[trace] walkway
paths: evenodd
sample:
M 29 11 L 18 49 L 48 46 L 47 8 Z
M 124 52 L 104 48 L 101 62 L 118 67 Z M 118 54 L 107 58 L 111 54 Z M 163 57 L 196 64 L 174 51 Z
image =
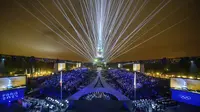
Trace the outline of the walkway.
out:
M 87 94 L 94 92 L 103 92 L 111 94 L 115 96 L 115 98 L 116 96 L 118 100 L 122 100 L 125 101 L 130 100 L 129 98 L 123 95 L 119 92 L 117 91 L 108 84 L 103 77 L 102 78 L 101 72 L 96 73 L 98 74 L 94 81 L 90 84 L 81 90 L 69 97 L 68 100 L 79 100 L 80 97 Z M 101 86 L 96 86 L 100 84 L 97 83 L 100 83 Z M 104 87 L 101 87 L 102 86 Z

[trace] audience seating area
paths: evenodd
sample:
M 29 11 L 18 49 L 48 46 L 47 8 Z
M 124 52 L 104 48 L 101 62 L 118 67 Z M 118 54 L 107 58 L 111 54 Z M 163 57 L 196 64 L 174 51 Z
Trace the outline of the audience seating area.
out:
M 94 93 L 90 93 L 81 97 L 80 100 L 116 100 L 118 99 L 114 96 L 110 94 L 102 92 L 92 92 Z
M 102 75 L 108 84 L 115 89 L 131 99 L 132 101 L 132 110 L 130 111 L 137 112 L 147 112 L 151 111 L 160 112 L 164 112 L 168 108 L 178 106 L 177 102 L 174 101 L 160 93 L 163 93 L 162 88 L 166 89 L 166 80 L 150 77 L 144 74 L 136 72 L 137 88 L 134 88 L 134 73 L 119 69 L 112 69 L 108 70 L 102 71 Z M 22 106 L 28 110 L 28 112 L 39 112 L 43 110 L 48 111 L 62 111 L 67 109 L 69 105 L 68 104 L 68 100 L 64 101 L 57 99 L 61 99 L 60 94 L 61 96 L 60 88 L 61 90 L 60 74 L 56 74 L 54 75 L 38 79 L 41 84 L 41 88 L 39 88 L 40 94 L 44 95 L 42 99 L 27 97 L 22 100 Z M 85 68 L 80 68 L 78 69 L 69 71 L 63 73 L 62 78 L 62 89 L 63 99 L 67 99 L 71 95 L 84 88 L 94 80 L 98 73 L 89 70 Z M 115 96 L 104 92 L 100 92 L 96 91 L 83 96 L 78 100 L 118 100 Z M 99 82 L 97 87 L 103 88 Z M 137 96 L 134 96 L 135 91 L 137 94 Z
M 166 91 L 161 91 L 163 90 L 167 90 L 163 88 L 165 88 L 165 84 L 168 82 L 163 79 L 155 78 L 154 78 L 138 72 L 136 72 L 136 74 L 137 80 L 136 78 L 137 84 L 137 90 L 136 88 L 137 94 L 138 94 L 136 98 L 138 99 L 151 98 L 159 98 L 164 96 L 166 95 L 161 94 L 159 94 L 165 92 L 166 94 L 168 90 Z M 104 72 L 103 75 L 109 84 L 114 88 L 128 97 L 132 100 L 134 100 L 134 91 L 135 93 L 134 84 L 134 74 L 133 72 L 129 72 L 125 70 L 117 69 L 110 69 L 112 70 L 108 70 L 108 72 Z
M 63 101 L 51 98 L 52 97 L 47 97 L 44 99 L 39 99 L 28 97 L 27 97 L 23 99 L 22 102 L 22 107 L 24 107 L 27 111 L 28 112 L 62 112 L 66 111 L 67 107 L 68 108 L 69 103 L 66 99 L 66 101 Z
M 132 111 L 135 112 L 165 112 L 170 106 L 170 108 L 173 107 L 177 106 L 177 102 L 174 101 L 168 98 L 160 98 L 155 100 L 149 99 L 144 99 L 136 100 L 132 101 Z
M 89 69 L 84 68 L 81 68 L 73 70 L 67 72 L 63 72 L 62 79 L 62 86 L 63 98 L 66 98 L 78 91 L 85 87 L 86 86 L 92 82 L 95 77 L 96 74 L 92 71 L 87 70 Z M 54 75 L 50 75 L 52 76 L 45 77 L 45 79 L 39 88 L 34 88 L 36 89 L 40 92 L 38 97 L 44 97 L 49 96 L 55 98 L 60 98 L 60 93 L 61 85 L 60 80 L 61 80 L 60 76 L 61 76 L 60 74 L 56 74 Z M 33 95 L 31 96 L 35 96 L 34 92 Z

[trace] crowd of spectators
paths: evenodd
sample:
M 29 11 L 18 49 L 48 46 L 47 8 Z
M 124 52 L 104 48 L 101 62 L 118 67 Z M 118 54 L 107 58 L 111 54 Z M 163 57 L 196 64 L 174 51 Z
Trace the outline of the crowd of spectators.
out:
M 132 101 L 132 111 L 135 112 L 165 112 L 169 107 L 172 108 L 170 107 L 175 107 L 177 106 L 177 102 L 172 100 L 168 98 L 160 98 L 155 100 L 149 99 L 144 99 L 136 100 Z
M 110 94 L 102 92 L 92 92 L 94 93 L 90 93 L 81 97 L 80 100 L 91 100 L 89 101 L 94 100 L 99 100 L 97 99 L 104 100 L 117 100 L 117 98 Z
M 163 98 L 156 99 L 155 101 L 158 105 L 162 105 L 164 108 L 173 107 L 177 106 L 179 104 L 177 102 L 171 99 L 166 97 L 161 97 Z
M 156 103 L 154 100 L 150 99 L 139 99 L 141 100 L 136 100 L 132 101 L 132 108 L 133 106 L 132 111 L 135 112 L 154 112 L 152 111 L 156 112 L 154 111 L 159 112 L 164 112 L 165 110 L 163 106 Z
M 94 71 L 91 71 L 86 68 L 81 68 L 77 69 L 65 72 L 62 73 L 62 86 L 63 98 L 66 98 L 78 91 L 86 86 L 91 83 L 91 81 L 95 78 L 95 74 Z M 59 73 L 57 74 L 56 74 L 46 77 L 44 81 L 40 84 L 40 88 L 35 89 L 38 90 L 40 92 L 40 96 L 44 97 L 49 96 L 55 98 L 60 98 L 61 91 L 60 93 L 61 87 L 61 74 Z M 35 96 L 35 95 L 36 94 L 32 95 Z
M 134 74 L 135 73 L 124 70 L 118 69 L 111 69 L 106 72 L 106 74 L 104 71 L 103 75 L 109 84 L 117 90 L 123 94 L 128 97 L 132 100 L 136 99 L 135 98 L 134 96 L 134 92 L 137 92 L 137 99 L 152 98 L 159 98 L 163 96 L 163 95 L 159 94 L 164 92 L 161 90 L 166 90 L 168 89 L 163 89 L 165 84 L 161 84 L 163 83 L 163 79 L 156 78 L 148 76 L 144 74 L 137 72 L 136 73 L 136 88 L 138 89 L 134 89 Z
M 30 97 L 27 97 L 25 98 L 21 101 L 22 107 L 26 109 L 27 111 L 28 112 L 65 112 L 67 109 L 69 105 L 69 102 L 66 100 L 67 101 L 57 100 L 50 97 L 46 97 L 45 99 L 38 99 Z

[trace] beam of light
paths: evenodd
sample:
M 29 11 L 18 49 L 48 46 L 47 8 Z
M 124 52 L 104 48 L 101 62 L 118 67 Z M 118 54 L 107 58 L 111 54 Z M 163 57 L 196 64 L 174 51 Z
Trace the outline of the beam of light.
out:
M 164 1 L 162 2 L 149 14 L 137 27 L 127 36 L 115 47 L 115 50 L 121 50 L 122 48 L 126 46 L 129 41 L 130 43 L 130 40 L 134 37 L 135 37 L 136 34 L 148 23 L 153 19 L 156 15 L 157 14 L 172 0 L 170 0 L 163 5 L 161 4 L 165 2 Z M 110 54 L 109 52 L 107 57 L 109 57 L 112 51 L 113 52 L 114 50 L 110 50 Z M 112 48 L 114 48 L 113 46 Z M 132 35 L 134 36 L 131 36 Z M 113 56 L 113 53 L 112 54 Z
M 69 47 L 68 47 L 64 44 L 60 42 L 55 40 L 56 39 L 51 39 L 53 38 L 49 36 L 45 34 L 43 34 L 45 33 L 40 30 L 32 27 L 32 25 L 28 24 L 24 24 L 26 22 L 22 22 L 22 24 L 23 24 L 33 29 L 37 32 L 38 32 L 44 36 L 57 43 L 60 45 L 64 46 L 65 48 L 79 55 L 80 56 L 85 56 L 79 53 L 80 52 L 75 52 L 74 49 L 69 49 Z M 85 58 L 89 60 L 91 60 L 87 57 L 83 57 Z
M 91 35 L 93 35 L 95 43 L 96 52 L 95 53 L 97 52 L 98 41 L 97 34 L 95 27 L 95 16 L 94 11 L 95 13 L 94 9 L 95 11 L 94 5 L 89 5 L 92 4 L 92 1 L 87 2 L 89 1 L 87 0 L 83 0 L 83 2 L 81 2 L 81 5 L 84 6 L 85 10 L 87 15 L 83 17 L 86 17 L 87 21 L 88 19 L 88 24 L 92 33 Z
M 121 24 L 124 20 L 120 18 L 126 17 L 125 16 L 127 15 L 127 11 L 130 7 L 131 3 L 128 2 L 131 2 L 129 1 L 127 0 L 126 3 L 123 3 L 124 1 L 118 3 L 119 6 L 115 6 L 118 8 L 116 9 L 112 9 L 111 11 L 113 12 L 110 12 L 115 14 L 111 15 L 108 15 L 109 20 L 113 20 L 108 22 L 111 23 L 107 25 L 106 30 L 108 30 L 107 35 L 106 33 L 106 38 L 104 39 L 106 39 L 104 48 L 105 50 L 105 55 L 107 51 L 107 48 L 111 43 L 115 36 L 114 36 L 118 30 L 121 25 Z M 134 1 L 131 1 L 132 2 Z M 125 7 L 122 7 L 123 6 Z M 119 12 L 120 11 L 122 12 Z
M 117 32 L 120 32 L 118 31 L 120 27 L 125 20 L 125 16 L 126 17 L 129 10 L 133 2 L 133 0 L 129 1 L 128 0 L 125 4 L 125 5 L 122 9 L 118 8 L 118 9 L 122 11 L 119 13 L 120 14 L 115 16 L 116 18 L 116 19 L 112 21 L 115 22 L 115 23 L 111 25 L 110 31 L 112 31 L 112 34 L 107 35 L 111 38 L 107 38 L 108 40 L 107 39 L 105 46 L 106 44 L 105 48 L 105 52 L 107 52 L 109 46 L 107 45 L 110 45 L 113 40 L 115 40 L 115 36 Z
M 104 30 L 106 25 L 108 25 L 104 22 L 106 22 L 106 18 L 108 18 L 106 16 L 108 12 L 106 11 L 111 7 L 107 7 L 111 5 L 107 5 L 108 1 L 106 0 L 103 1 L 103 0 L 102 1 L 96 0 L 95 4 L 96 8 L 96 18 L 97 28 L 98 42 L 99 42 L 98 46 L 98 50 L 102 50 L 104 52 L 103 48 L 104 50 L 105 37 L 106 31 Z M 103 52 L 102 55 L 104 55 Z
M 81 41 L 84 48 L 84 50 L 85 48 L 89 56 L 90 55 L 93 59 L 94 55 L 92 57 L 91 52 L 93 50 L 89 49 L 89 48 L 88 44 L 86 42 L 83 38 L 82 36 L 75 27 L 70 19 L 64 9 L 59 1 L 57 1 L 57 3 L 53 0 L 54 2 L 54 3 L 58 9 L 63 15 L 65 18 L 70 24 L 74 30 Z
M 88 14 L 87 11 L 86 12 L 85 14 L 85 9 L 86 11 L 87 9 L 86 8 L 81 2 L 80 0 L 81 9 L 83 10 L 81 10 L 83 15 L 83 19 L 84 19 L 86 26 L 86 28 L 88 32 L 87 32 L 89 36 L 91 39 L 93 46 L 92 47 L 94 48 L 93 52 L 96 53 L 97 46 L 96 48 L 97 44 L 96 39 L 93 32 L 91 32 L 89 28 L 91 26 L 88 26 L 92 24 L 92 23 L 88 21 L 90 20 L 87 20 L 91 18 L 87 18 L 85 17 L 89 15 Z M 92 21 L 92 20 L 91 19 L 91 21 Z
M 95 0 L 96 12 L 96 21 L 100 22 L 97 24 L 96 24 L 98 40 L 97 45 L 97 50 L 98 52 L 101 48 L 102 50 L 102 42 L 103 44 L 102 40 L 103 36 L 102 38 L 102 29 L 104 24 L 103 23 L 103 18 L 104 20 L 103 15 L 103 9 L 102 11 L 103 7 L 102 9 L 103 5 L 103 2 L 105 1 L 98 1 L 100 0 L 97 1 Z
M 106 18 L 105 20 L 106 16 L 105 18 L 106 13 L 105 9 L 107 5 L 105 3 L 107 2 L 94 1 L 90 0 L 89 3 L 87 0 L 82 3 L 84 4 L 86 8 L 84 9 L 87 9 L 86 13 L 87 15 L 88 17 L 86 17 L 91 19 L 87 19 L 92 23 L 93 23 L 93 25 L 91 29 L 92 29 L 92 31 L 96 38 L 97 42 L 96 41 L 98 48 L 96 49 L 102 49 L 104 41 L 104 37 L 105 31 L 103 34 L 103 31 L 105 26 L 104 22 L 105 24 Z M 90 18 L 88 15 L 92 16 Z
M 77 50 L 78 49 L 81 47 L 77 47 L 77 45 L 70 40 L 66 34 L 62 31 L 61 32 L 60 28 L 59 28 L 54 24 L 55 23 L 51 21 L 48 17 L 49 16 L 45 16 L 45 13 L 41 12 L 35 5 L 31 3 L 32 6 L 44 17 L 47 21 L 51 23 L 51 25 L 52 25 L 66 37 L 67 37 L 68 41 L 70 41 L 70 43 L 71 43 L 76 46 Z M 75 41 L 79 44 L 80 44 L 77 40 Z M 68 31 L 64 28 L 63 26 L 64 30 Z M 62 25 L 61 26 L 62 28 Z
M 47 21 L 51 23 L 51 25 L 52 25 L 66 37 L 67 37 L 70 44 L 71 42 L 72 46 L 73 44 L 75 48 L 76 47 L 79 51 L 80 53 L 81 51 L 83 55 L 87 55 L 83 52 L 82 51 L 80 48 L 82 47 L 79 47 L 69 39 L 65 34 L 65 33 L 58 28 L 46 15 L 45 17 L 45 14 L 40 11 L 36 6 L 31 3 L 32 6 L 44 17 Z M 78 42 L 77 40 L 76 42 Z M 79 42 L 78 44 L 80 44 Z
M 48 17 L 43 15 L 46 15 L 40 11 L 40 10 L 35 7 L 35 5 L 34 5 L 29 2 L 34 8 L 36 8 L 37 11 L 45 17 L 48 21 L 52 23 L 53 26 L 54 25 L 60 32 L 59 28 L 56 27 L 52 22 L 52 21 L 47 18 Z M 74 49 L 76 50 L 79 49 L 79 50 L 79 52 L 82 52 L 82 53 L 81 53 L 84 57 L 88 55 L 84 54 L 85 53 L 80 50 L 79 48 L 81 47 L 77 47 L 76 44 L 71 44 L 76 46 L 73 46 L 77 48 L 78 49 Z M 71 40 L 67 40 L 69 41 Z M 89 59 L 88 57 L 87 59 Z M 65 36 L 66 36 L 66 35 L 65 34 Z M 71 43 L 72 42 L 70 42 L 70 43 Z M 72 50 L 71 49 L 71 51 L 72 51 Z M 90 60 L 91 60 L 91 59 L 90 58 Z M 74 51 L 74 50 L 73 50 L 73 51 Z
M 75 47 L 64 38 L 57 32 L 44 22 L 31 12 L 21 4 L 17 1 L 16 2 L 16 3 L 30 14 L 40 22 L 53 32 L 65 42 L 69 44 L 67 45 L 69 45 L 74 49 L 81 54 L 82 54 L 85 55 L 81 52 Z M 92 60 L 91 57 L 90 60 Z
M 107 23 L 109 22 L 107 21 L 111 19 L 108 18 L 108 16 L 110 13 L 111 12 L 111 8 L 110 8 L 112 4 L 111 0 L 110 2 L 109 0 L 107 4 L 105 11 L 106 9 L 105 15 L 104 13 L 105 18 L 104 22 Z M 104 36 L 103 40 L 104 42 L 102 44 L 103 50 L 104 48 L 104 47 L 106 44 L 106 37 L 108 29 L 106 28 L 108 28 L 108 24 L 105 24 L 103 30 L 104 34 L 103 32 L 103 38 Z M 105 51 L 104 50 L 104 52 L 105 52 Z
M 153 36 L 152 36 L 144 41 L 138 44 L 124 52 L 120 54 L 115 57 L 114 57 L 111 59 L 109 60 L 111 61 L 124 54 L 128 52 L 133 49 L 137 48 L 138 46 L 142 45 L 155 37 L 168 30 L 172 28 L 173 27 L 174 27 L 179 24 L 183 22 L 189 18 L 190 17 L 187 17 L 178 22 L 165 29 Z
M 87 14 L 89 14 L 88 11 L 86 11 L 86 13 L 83 11 L 87 10 L 88 10 L 86 6 L 84 5 L 86 4 L 82 4 L 80 1 L 80 3 L 82 10 L 83 16 L 86 26 L 87 30 L 88 28 L 88 32 L 91 32 L 90 29 L 91 31 L 91 29 L 88 27 L 94 24 L 89 23 L 93 20 L 90 21 L 91 18 L 86 18 L 85 14 L 89 15 Z M 92 33 L 87 34 L 91 36 L 87 37 L 89 36 L 86 36 L 89 41 L 92 42 L 89 40 L 92 40 L 94 45 L 93 44 L 94 48 L 91 49 L 93 49 L 93 53 L 94 55 L 96 51 L 97 41 L 96 40 L 98 39 L 94 38 L 97 36 L 93 36 L 96 34 L 93 32 L 93 30 Z M 83 1 L 83 3 L 85 3 L 84 0 Z M 86 8 L 85 9 L 85 10 L 82 9 Z
M 55 16 L 53 16 L 53 15 L 42 3 L 38 0 L 37 0 L 40 5 L 46 10 L 57 23 L 67 32 L 67 35 L 68 33 L 70 37 L 72 37 L 73 41 L 74 39 L 76 43 L 77 41 L 77 45 L 81 45 L 81 44 L 69 31 L 57 20 Z
M 89 43 L 91 50 L 92 48 L 93 54 L 95 52 L 94 48 L 95 48 L 93 41 L 92 41 L 90 36 L 86 30 L 86 28 L 84 28 L 83 24 L 80 19 L 80 18 L 77 13 L 72 3 L 71 4 L 71 0 L 68 1 L 72 9 L 72 10 L 69 8 L 64 0 L 61 1 L 64 3 L 65 7 L 67 7 L 67 8 L 73 16 L 79 25 L 86 36 L 90 43 L 90 45 Z M 86 23 L 85 23 L 86 25 L 88 24 Z
M 120 23 L 121 23 L 123 22 L 119 20 L 123 20 L 123 18 L 124 18 L 127 13 L 128 9 L 129 10 L 131 3 L 129 5 L 128 2 L 129 4 L 129 0 L 126 2 L 124 7 L 122 7 L 124 3 L 124 0 L 120 2 L 118 2 L 113 4 L 114 7 L 115 5 L 114 9 L 115 7 L 117 11 L 116 12 L 116 13 L 114 12 L 115 10 L 113 12 L 113 9 L 111 9 L 111 14 L 114 14 L 109 16 L 110 15 L 104 14 L 108 16 L 107 17 L 105 15 L 105 18 L 110 20 L 112 20 L 108 22 L 109 23 L 104 23 L 105 28 L 103 29 L 105 29 L 104 32 L 104 37 L 105 43 L 104 41 L 104 46 L 103 50 L 105 47 L 105 46 L 109 44 L 109 42 L 106 42 L 111 40 L 109 39 L 113 37 L 110 36 L 112 31 L 115 31 L 116 34 L 117 29 L 118 27 L 119 29 Z M 128 8 L 125 7 L 127 6 Z M 128 6 L 126 5 L 128 4 Z M 122 19 L 120 19 L 121 17 Z M 107 21 L 109 20 L 105 21 L 107 22 Z M 116 26 L 117 28 L 115 28 Z
M 124 26 L 124 27 L 117 38 L 115 42 L 112 46 L 110 50 L 108 51 L 112 51 L 119 40 L 125 32 L 130 25 L 135 19 L 146 5 L 147 5 L 148 1 L 146 0 L 146 1 L 142 3 L 142 4 L 137 11 L 133 17 L 132 16 L 134 13 L 137 6 L 139 2 L 137 2 L 135 7 L 130 15 L 130 16 Z M 108 47 L 109 47 L 111 46 L 107 46 L 106 53 L 108 49 Z M 106 44 L 109 45 L 111 44 Z
M 164 1 L 162 2 L 148 15 L 135 29 L 127 36 L 115 47 L 116 46 L 111 47 L 116 49 L 112 50 L 114 49 L 109 50 L 110 52 L 109 54 L 108 52 L 108 57 L 110 53 L 111 55 L 111 52 L 117 49 L 118 49 L 118 50 L 123 48 L 134 36 L 130 37 L 132 34 L 134 35 L 138 34 L 136 33 L 139 32 L 147 23 L 151 21 L 151 20 L 163 7 L 169 3 L 168 1 L 165 5 L 164 5 L 158 10 L 156 9 L 159 8 L 160 4 L 161 6 L 162 4 Z M 152 14 L 154 11 L 157 11 L 156 13 Z
M 151 28 L 146 30 L 139 37 L 138 35 L 157 15 L 161 10 L 165 8 L 165 6 L 169 4 L 172 0 L 163 0 L 156 5 L 151 12 L 146 15 L 140 22 L 136 24 L 134 29 L 129 32 L 128 31 L 136 20 L 140 16 L 142 11 L 148 4 L 151 0 L 144 0 L 140 2 L 140 0 L 77 0 L 76 2 L 80 7 L 81 11 L 74 5 L 72 0 L 52 0 L 53 4 L 59 12 L 63 16 L 65 20 L 72 27 L 73 31 L 72 33 L 67 29 L 65 27 L 56 17 L 56 16 L 51 13 L 40 0 L 35 0 L 38 1 L 34 3 L 34 0 L 32 0 L 32 5 L 37 12 L 38 12 L 45 18 L 45 22 L 35 14 L 26 8 L 25 10 L 38 20 L 55 34 L 68 45 L 71 46 L 68 48 L 88 59 L 93 61 L 97 57 L 99 56 L 104 58 L 104 60 L 109 61 L 114 59 L 120 56 L 128 51 L 130 51 L 129 47 L 133 45 L 133 49 L 140 45 L 141 45 L 151 39 L 151 37 L 136 45 L 133 44 L 138 40 L 158 25 L 168 17 L 163 18 L 154 24 Z M 36 3 L 40 3 L 40 7 L 35 6 Z
M 109 9 L 111 2 L 108 2 L 108 6 L 106 3 L 107 3 L 107 0 L 105 1 L 90 0 L 89 3 L 87 0 L 83 2 L 83 6 L 84 4 L 87 10 L 86 12 L 87 16 L 89 17 L 86 17 L 91 19 L 87 19 L 92 23 L 94 23 L 94 25 L 96 25 L 91 28 L 93 32 L 93 33 L 97 38 L 96 37 L 97 43 L 98 48 L 96 49 L 103 49 L 104 44 L 105 42 L 104 43 L 105 34 L 104 30 L 106 25 L 108 25 L 104 23 L 108 20 L 105 19 L 109 18 L 104 15 L 108 15 L 108 13 L 107 9 Z M 91 17 L 88 16 L 89 14 Z M 92 9 L 93 12 L 91 12 Z M 87 12 L 87 11 L 91 11 L 89 12 Z M 94 12 L 96 13 L 93 13 Z
M 176 12 L 177 11 L 179 11 L 177 10 L 181 8 L 179 7 L 177 8 L 171 12 L 166 16 L 160 20 L 160 21 L 153 25 L 153 27 L 152 27 L 146 31 L 141 35 L 136 37 L 135 38 L 133 41 L 131 41 L 129 45 L 126 45 L 126 47 L 120 50 L 118 50 L 111 55 L 111 57 L 118 53 L 119 54 L 124 51 L 131 46 L 131 45 L 142 37 L 154 28 L 160 24 L 170 16 Z
M 62 43 L 51 38 L 50 36 L 46 35 L 41 31 L 37 29 L 35 29 L 36 31 L 42 34 L 46 37 L 54 41 L 60 45 L 61 45 L 67 49 L 82 57 L 83 57 L 88 60 L 91 60 L 92 61 L 89 57 L 82 54 L 78 52 L 76 52 L 73 50 L 69 48 L 69 47 Z
M 91 48 L 89 48 L 88 44 L 87 44 L 81 35 L 75 27 L 70 19 L 66 13 L 64 9 L 59 1 L 58 0 L 56 4 L 55 0 L 53 0 L 54 3 L 57 8 L 61 13 L 62 15 L 63 13 L 64 18 L 68 21 L 76 33 L 78 38 L 80 39 L 84 48 L 87 52 L 86 53 L 92 58 L 94 58 L 94 55 L 91 54 L 91 50 L 92 52 Z
M 125 14 L 124 11 L 126 7 L 129 2 L 129 1 L 126 2 L 124 6 L 124 8 L 122 8 L 123 4 L 124 4 L 124 0 L 121 2 L 117 3 L 117 6 L 116 4 L 112 5 L 115 6 L 112 11 L 111 14 L 113 15 L 107 15 L 109 16 L 108 19 L 111 20 L 107 23 L 108 25 L 106 30 L 110 31 L 108 32 L 107 33 L 105 39 L 105 48 L 104 46 L 105 52 L 107 52 L 107 48 L 109 44 L 110 45 L 111 44 L 111 40 L 113 40 L 114 36 L 111 36 L 113 31 L 117 31 L 115 29 L 116 24 L 117 26 L 117 22 L 119 19 L 121 14 L 123 13 L 125 16 L 126 12 Z M 129 5 L 131 5 L 130 3 Z M 116 6 L 116 10 L 115 8 Z M 128 8 L 130 8 L 129 6 Z

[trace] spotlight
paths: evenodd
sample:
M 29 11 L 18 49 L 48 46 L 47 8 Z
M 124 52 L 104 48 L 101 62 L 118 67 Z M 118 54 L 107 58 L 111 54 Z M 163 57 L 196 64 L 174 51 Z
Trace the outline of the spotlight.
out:
M 98 59 L 94 59 L 94 63 L 97 63 L 98 61 Z
M 67 103 L 69 103 L 69 101 L 67 100 L 64 101 Z

